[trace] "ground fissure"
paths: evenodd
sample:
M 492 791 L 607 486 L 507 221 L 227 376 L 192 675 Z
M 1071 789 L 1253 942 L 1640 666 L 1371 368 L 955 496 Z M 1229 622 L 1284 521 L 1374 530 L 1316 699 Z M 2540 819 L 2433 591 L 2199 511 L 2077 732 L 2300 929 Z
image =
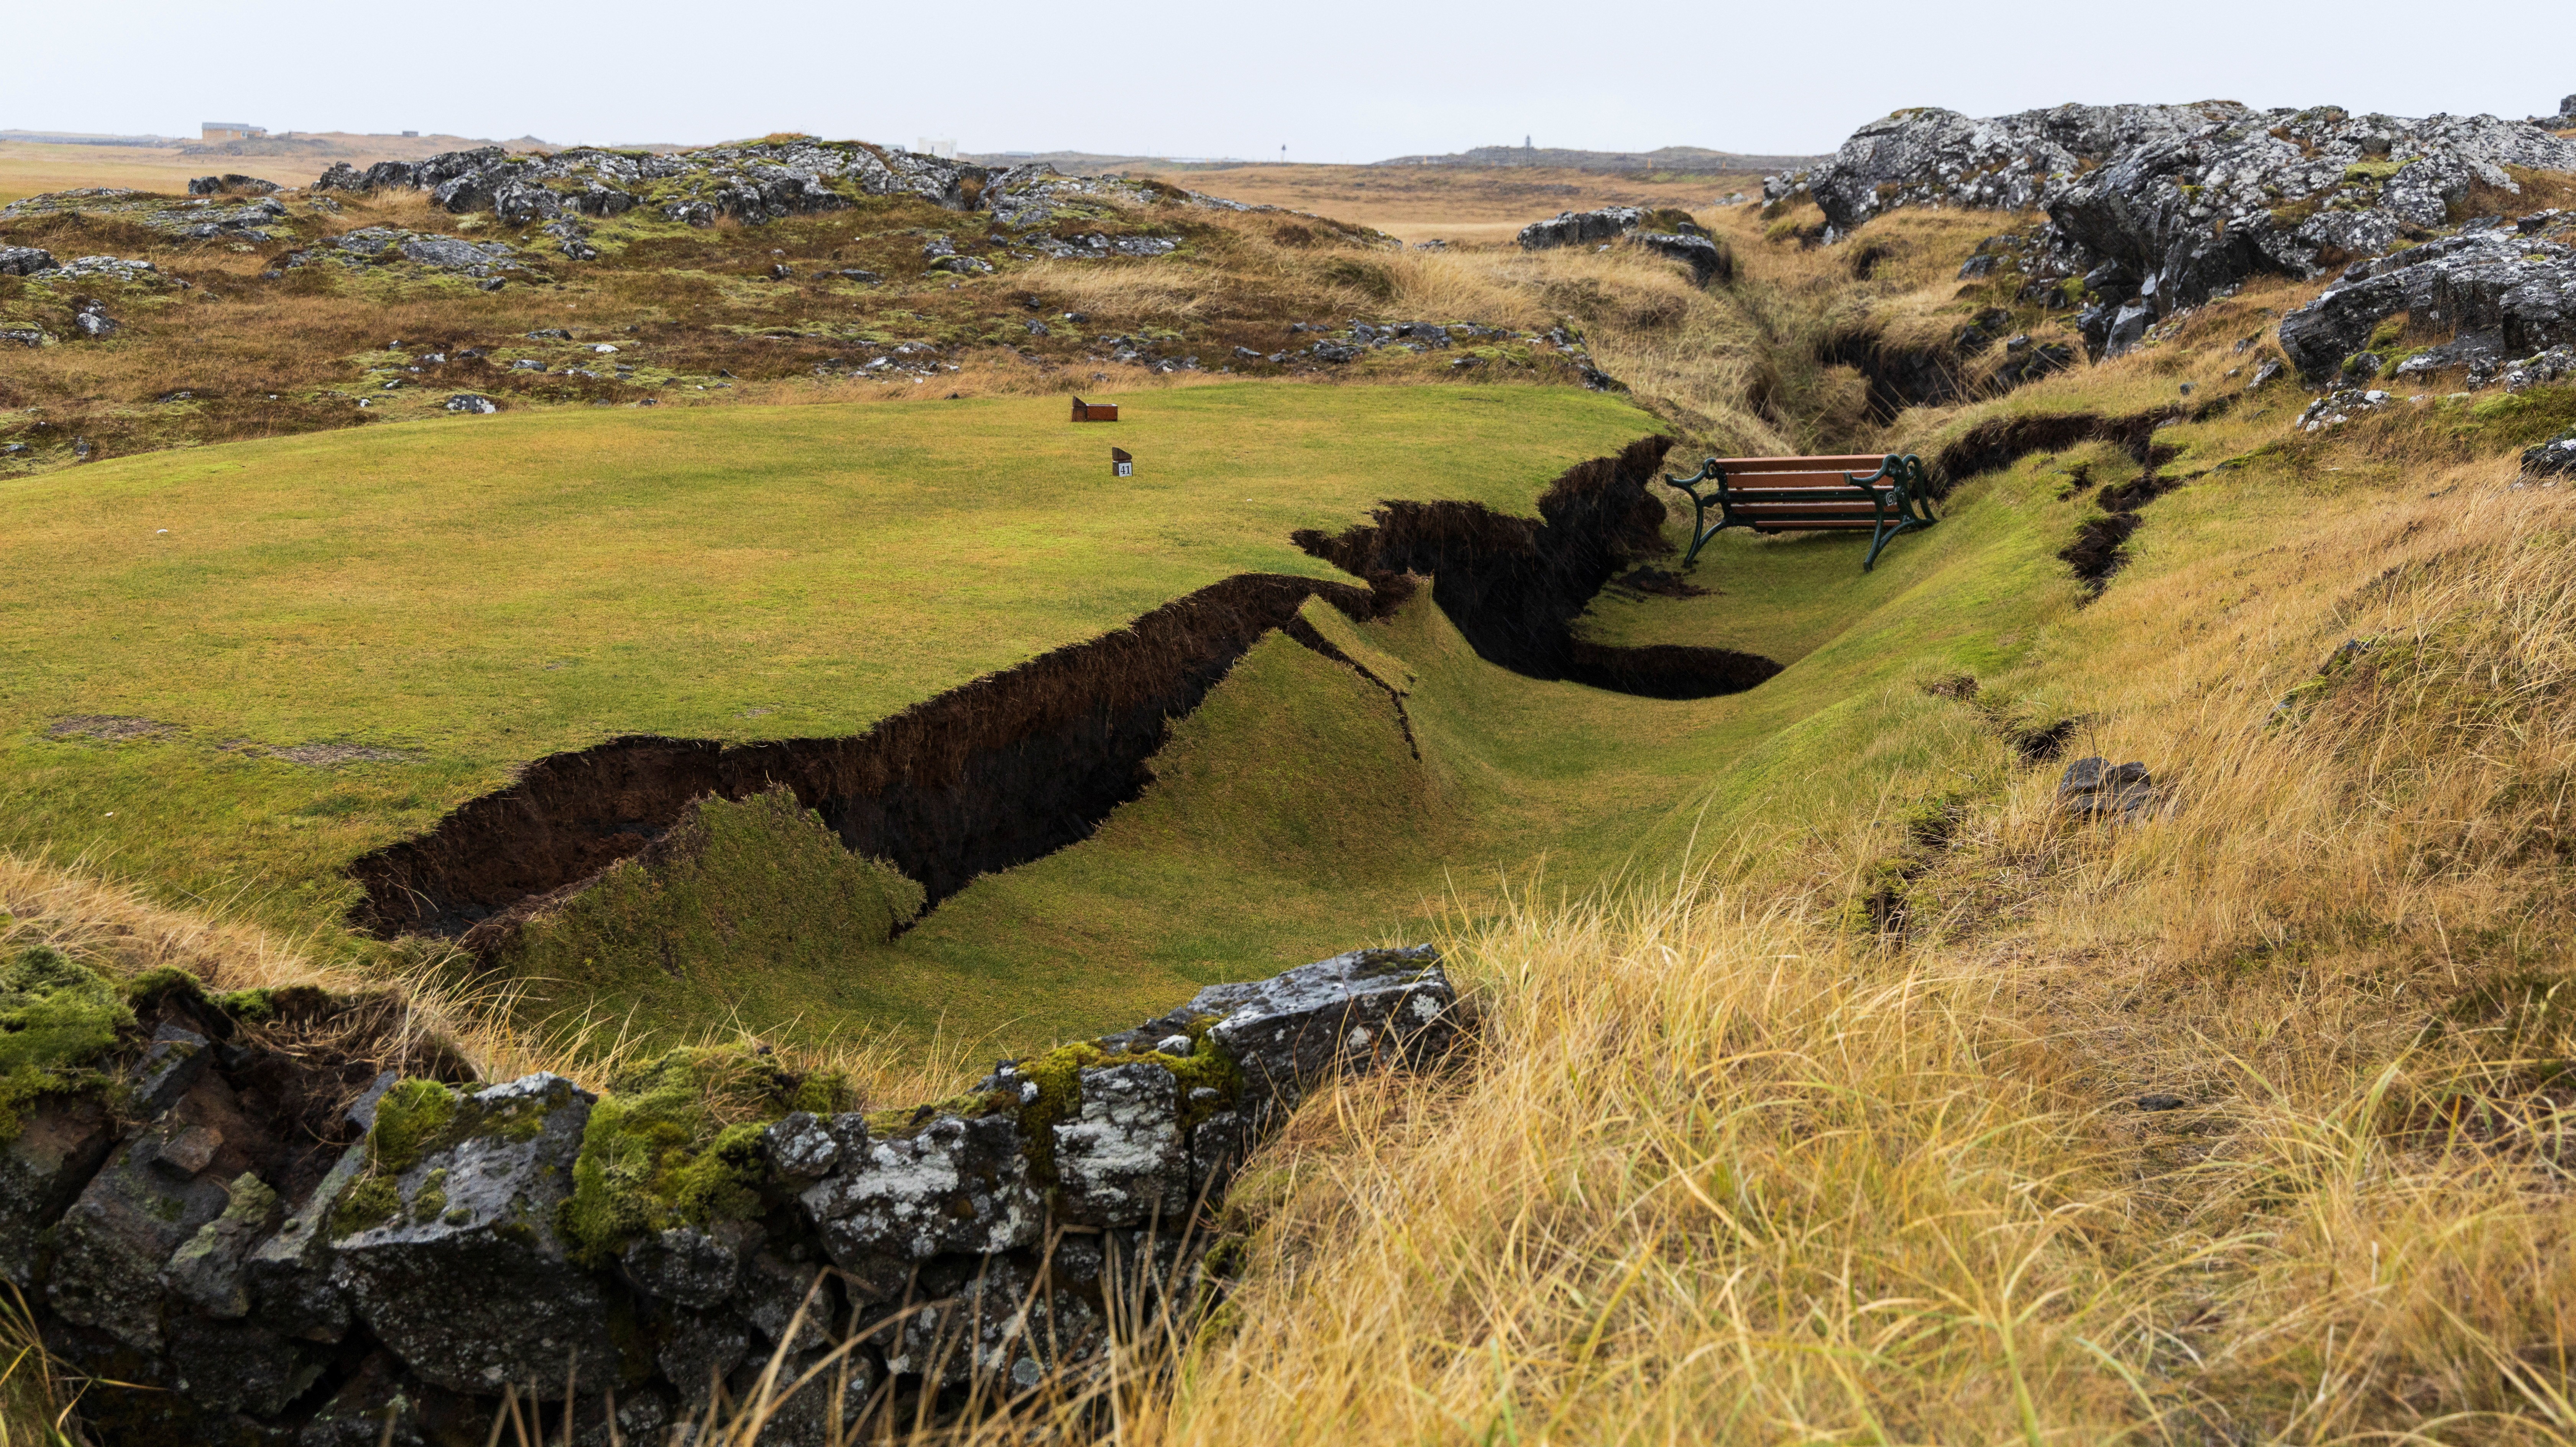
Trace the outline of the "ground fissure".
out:
M 1388 693 L 1409 751 L 1421 758 L 1402 690 L 1298 617 L 1310 597 L 1361 621 L 1389 613 L 1429 575 L 1434 599 L 1483 658 L 1520 673 L 1655 698 L 1700 698 L 1756 686 L 1779 668 L 1754 654 L 1670 645 L 1625 650 L 1576 640 L 1569 624 L 1611 578 L 1637 558 L 1665 551 L 1661 507 L 1643 487 L 1671 440 L 1652 436 L 1569 470 L 1540 497 L 1538 522 L 1467 503 L 1384 503 L 1378 526 L 1296 536 L 1306 550 L 1366 579 L 1367 587 L 1270 574 L 1240 575 L 1178 599 L 1105 636 L 1056 650 L 917 704 L 854 736 L 729 744 L 716 740 L 634 735 L 533 761 L 510 786 L 465 803 L 424 835 L 361 856 L 349 871 L 366 892 L 356 922 L 379 936 L 444 935 L 483 959 L 498 958 L 529 920 L 564 903 L 629 858 L 653 865 L 655 847 L 706 797 L 737 801 L 784 788 L 855 854 L 884 862 L 919 884 L 925 912 L 981 876 L 1029 862 L 1087 838 L 1114 809 L 1142 794 L 1173 721 L 1191 713 L 1242 656 L 1274 629 Z

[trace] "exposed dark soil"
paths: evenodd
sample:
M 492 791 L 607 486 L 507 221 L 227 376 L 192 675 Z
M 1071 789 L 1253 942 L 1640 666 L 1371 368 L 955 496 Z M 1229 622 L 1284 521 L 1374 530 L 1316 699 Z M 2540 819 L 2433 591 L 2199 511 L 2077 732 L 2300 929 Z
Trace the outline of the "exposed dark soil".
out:
M 1650 566 L 1640 566 L 1612 580 L 1606 587 L 1613 593 L 1640 600 L 1647 595 L 1681 598 L 1708 596 L 1717 591 L 1692 583 L 1681 574 Z
M 1779 665 L 1757 655 L 1672 645 L 1619 650 L 1580 642 L 1570 626 L 1597 593 L 1634 560 L 1671 551 L 1661 534 L 1664 507 L 1646 491 L 1673 439 L 1642 438 L 1614 457 L 1594 459 L 1569 470 L 1540 498 L 1538 521 L 1506 515 L 1473 503 L 1389 501 L 1374 511 L 1378 523 L 1331 536 L 1307 529 L 1293 536 L 1301 548 L 1383 588 L 1408 575 L 1431 576 L 1434 600 L 1482 658 L 1535 679 L 1572 681 L 1621 692 L 1672 699 L 1708 697 L 1752 688 L 1779 672 Z
M 1140 795 L 1173 719 L 1188 714 L 1244 653 L 1274 628 L 1359 673 L 1392 696 L 1409 745 L 1414 741 L 1401 693 L 1296 617 L 1308 597 L 1321 597 L 1357 620 L 1385 614 L 1430 574 L 1435 598 L 1483 657 L 1522 673 L 1659 698 L 1699 698 L 1753 687 L 1779 671 L 1771 660 L 1712 648 L 1611 649 L 1575 641 L 1568 626 L 1604 583 L 1636 557 L 1669 550 L 1659 534 L 1663 508 L 1644 492 L 1670 441 L 1656 436 L 1570 470 L 1541 497 L 1537 523 L 1461 503 L 1387 503 L 1380 524 L 1331 539 L 1301 533 L 1299 543 L 1368 580 L 1368 588 L 1263 574 L 1233 578 L 1168 604 L 1103 637 L 1055 651 L 916 705 L 855 736 L 737 744 L 650 736 L 625 738 L 531 762 L 510 787 L 464 804 L 425 835 L 361 857 L 349 871 L 367 893 L 355 922 L 382 936 L 416 933 L 457 937 L 478 954 L 498 952 L 527 913 L 652 844 L 700 796 L 742 797 L 786 785 L 854 851 L 888 860 L 923 886 L 933 906 L 978 876 L 1029 862 L 1085 838 L 1119 805 Z
M 2089 519 L 2082 524 L 2076 539 L 2058 554 L 2097 597 L 2107 585 L 2108 579 L 2126 563 L 2125 545 L 2142 521 L 2135 512 L 2112 512 Z
M 1874 420 L 1884 426 L 1909 407 L 1946 404 L 1964 398 L 1971 390 L 1964 378 L 1962 359 L 1943 349 L 1913 349 L 1889 346 L 1877 333 L 1864 331 L 1831 336 L 1817 348 L 1817 360 L 1828 365 L 1852 365 L 1867 381 L 1869 410 Z
M 2233 403 L 2234 396 L 2221 396 L 2194 408 L 2174 404 L 2115 419 L 2091 413 L 1995 418 L 1979 424 L 1941 451 L 1934 469 L 1945 488 L 1974 475 L 2002 469 L 2033 453 L 2061 451 L 2087 440 L 2108 440 L 2127 451 L 2143 468 L 2136 479 L 2103 489 L 2098 500 L 2105 513 L 2082 524 L 2075 540 L 2058 554 L 2096 597 L 2127 560 L 2126 543 L 2140 525 L 2139 508 L 2199 475 L 2171 476 L 2162 469 L 2179 455 L 2179 449 L 2153 443 L 2154 431 L 2169 423 L 2215 416 Z
M 851 850 L 888 860 L 923 885 L 934 904 L 979 875 L 1024 863 L 1084 838 L 1112 809 L 1140 793 L 1171 719 L 1187 713 L 1262 634 L 1290 623 L 1308 596 L 1322 596 L 1356 616 L 1369 616 L 1373 597 L 1359 587 L 1252 574 L 1228 580 L 1159 608 L 1112 634 L 1055 651 L 913 706 L 857 736 L 740 744 L 658 737 L 624 738 L 532 762 L 512 787 L 462 805 L 425 836 L 361 857 L 350 870 L 368 894 L 358 922 L 379 934 L 422 933 L 454 936 L 637 853 L 675 821 L 688 801 L 710 794 L 736 800 L 781 783 L 822 816 Z
M 1997 736 L 2015 751 L 2023 764 L 2034 766 L 2051 762 L 2060 757 L 2078 729 L 2088 720 L 2082 715 L 2066 717 L 2043 724 L 2028 722 L 1981 694 L 1980 682 L 1972 675 L 1960 674 L 1925 683 L 1924 691 L 1932 696 L 1956 700 L 1977 709 Z

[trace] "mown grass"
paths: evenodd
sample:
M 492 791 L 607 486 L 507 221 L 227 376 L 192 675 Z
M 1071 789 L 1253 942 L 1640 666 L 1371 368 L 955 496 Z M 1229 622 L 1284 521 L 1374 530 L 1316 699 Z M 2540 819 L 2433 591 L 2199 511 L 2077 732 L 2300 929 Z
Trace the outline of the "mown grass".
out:
M 1174 597 L 1243 571 L 1332 575 L 1287 542 L 1297 527 L 1347 527 L 1385 496 L 1465 498 L 1520 513 L 1569 461 L 1613 449 L 1652 423 L 1615 399 L 1532 389 L 1328 389 L 1241 385 L 1133 397 L 1116 427 L 1070 425 L 1054 399 L 729 411 L 686 420 L 660 413 L 502 415 L 129 459 L 5 484 L 14 587 L 0 613 L 13 663 L 6 685 L 9 843 L 61 859 L 83 854 L 166 889 L 207 897 L 248 889 L 253 916 L 298 929 L 326 926 L 353 896 L 336 871 L 359 852 L 420 831 L 530 758 L 629 732 L 736 739 L 842 735 L 969 679 L 1116 626 Z M 316 743 L 391 756 L 319 768 L 278 757 L 277 748 Z M 150 718 L 173 732 L 115 740 L 77 732 L 95 716 Z M 1110 442 L 1140 458 L 1136 478 L 1109 477 Z

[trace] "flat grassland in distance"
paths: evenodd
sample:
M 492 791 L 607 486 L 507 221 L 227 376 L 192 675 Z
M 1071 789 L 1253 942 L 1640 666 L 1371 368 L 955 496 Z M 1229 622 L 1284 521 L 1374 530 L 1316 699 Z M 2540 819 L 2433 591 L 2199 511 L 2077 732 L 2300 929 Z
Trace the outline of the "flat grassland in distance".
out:
M 1377 229 L 1412 243 L 1437 238 L 1453 243 L 1509 243 L 1527 223 L 1565 211 L 1620 205 L 1700 211 L 1737 190 L 1759 199 L 1761 178 L 1758 174 L 1601 173 L 1568 169 L 1499 167 L 1282 165 L 1255 164 L 1139 170 L 1132 173 L 1251 204 L 1275 204 Z
M 226 145 L 192 154 L 190 148 L 49 143 L 0 139 L 0 206 L 31 195 L 84 187 L 107 187 L 184 194 L 190 179 L 213 174 L 245 174 L 288 186 L 301 186 L 333 162 L 345 160 L 361 168 L 382 160 L 415 160 L 450 150 L 493 143 L 449 136 L 411 137 L 326 133 Z M 529 149 L 523 141 L 512 149 Z
M 1382 497 L 1457 498 L 1522 515 L 1564 467 L 1654 430 L 1628 403 L 1570 388 L 1322 388 L 1239 382 L 1135 397 L 1117 426 L 1073 426 L 1059 398 L 682 411 L 570 411 L 473 416 L 128 458 L 0 483 L 0 565 L 14 580 L 0 601 L 0 774 L 9 778 L 6 847 L 92 860 L 168 891 L 209 898 L 256 890 L 248 911 L 275 925 L 328 929 L 355 894 L 338 872 L 356 854 L 419 832 L 529 759 L 634 732 L 732 740 L 843 735 L 978 676 L 1116 627 L 1180 595 L 1245 571 L 1338 576 L 1289 544 L 1292 530 L 1352 526 Z M 1111 477 L 1112 443 L 1136 455 L 1133 479 Z

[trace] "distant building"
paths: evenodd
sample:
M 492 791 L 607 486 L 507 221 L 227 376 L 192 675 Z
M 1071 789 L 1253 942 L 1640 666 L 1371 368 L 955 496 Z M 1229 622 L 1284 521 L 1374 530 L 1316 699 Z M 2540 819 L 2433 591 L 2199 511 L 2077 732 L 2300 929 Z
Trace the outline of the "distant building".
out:
M 416 130 L 403 130 L 400 135 L 407 138 L 415 138 L 419 136 L 420 132 Z
M 201 122 L 201 140 L 216 141 L 259 138 L 267 134 L 265 128 L 238 122 L 210 122 Z
M 955 159 L 958 144 L 953 138 L 945 139 L 918 138 L 914 149 L 918 153 L 931 155 L 943 159 Z

